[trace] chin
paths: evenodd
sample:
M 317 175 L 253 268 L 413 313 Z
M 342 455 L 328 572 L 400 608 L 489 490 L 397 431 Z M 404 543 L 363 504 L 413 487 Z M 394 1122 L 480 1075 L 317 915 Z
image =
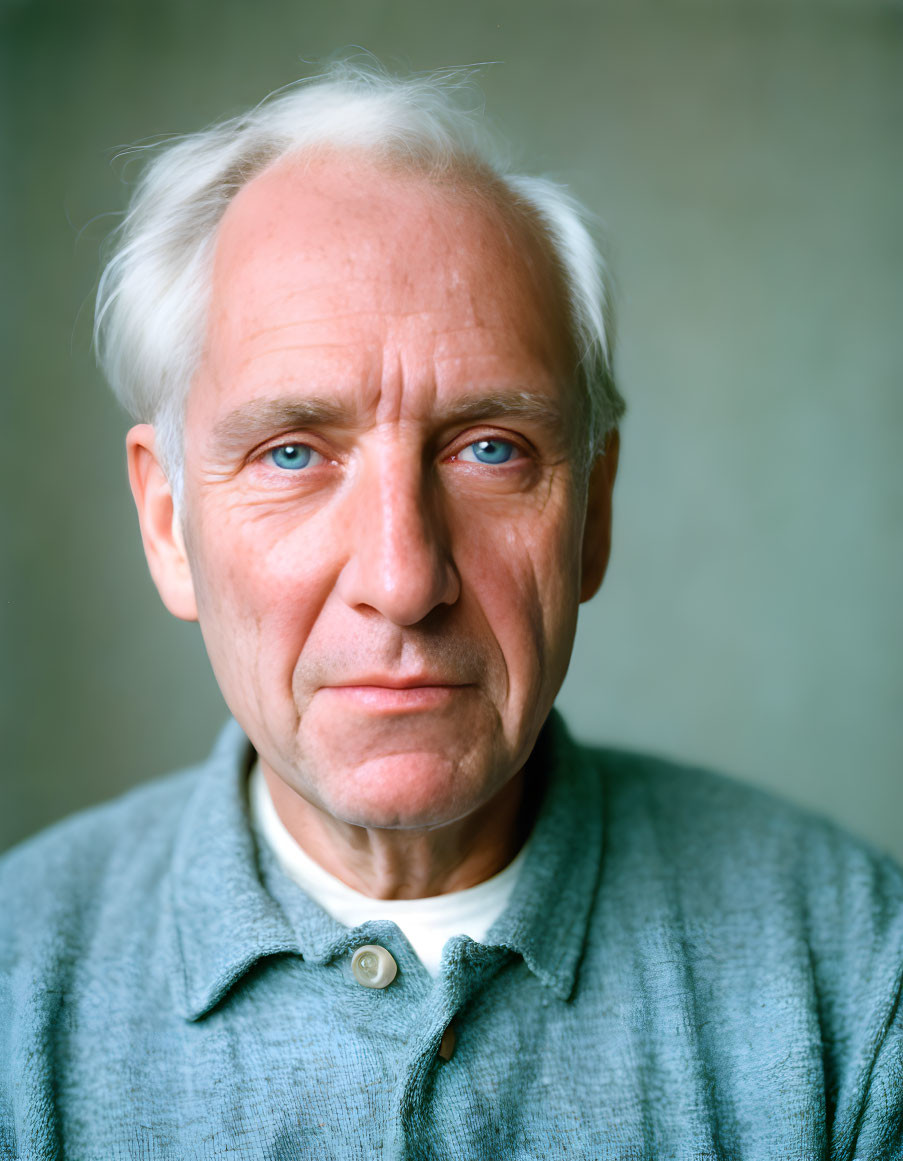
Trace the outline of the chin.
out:
M 505 748 L 499 716 L 485 701 L 466 694 L 439 709 L 413 713 L 348 712 L 346 705 L 335 706 L 333 697 L 319 698 L 302 718 L 294 766 L 309 792 L 303 795 L 337 819 L 362 826 L 384 828 L 433 828 L 457 821 L 476 810 L 492 797 L 505 780 Z
M 326 784 L 321 780 L 318 787 L 322 806 L 335 817 L 361 827 L 385 829 L 430 829 L 453 823 L 480 808 L 497 789 L 489 776 L 481 777 L 473 770 L 456 763 L 447 756 L 432 752 L 406 752 L 367 759 L 349 769 L 336 771 Z

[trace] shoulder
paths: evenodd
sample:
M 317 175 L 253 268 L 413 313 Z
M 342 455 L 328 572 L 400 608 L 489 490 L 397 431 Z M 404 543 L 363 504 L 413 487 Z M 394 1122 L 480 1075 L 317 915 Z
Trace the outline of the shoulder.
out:
M 188 807 L 204 780 L 220 774 L 224 750 L 236 749 L 237 728 L 233 722 L 223 734 L 211 758 L 198 765 L 142 785 L 105 804 L 82 811 L 50 827 L 0 856 L 0 969 L 18 960 L 33 960 L 42 947 L 49 953 L 66 950 L 72 956 L 95 930 L 114 931 L 118 925 L 133 926 L 161 904 L 178 839 Z
M 642 964 L 642 980 L 672 979 L 674 996 L 692 995 L 693 1027 L 701 1041 L 710 1035 L 719 1054 L 740 1040 L 746 1060 L 755 1042 L 766 1049 L 764 1080 L 775 1063 L 766 1054 L 782 1042 L 779 1067 L 806 1051 L 811 1078 L 822 1091 L 839 1154 L 863 1156 L 898 1156 L 903 1113 L 897 1098 L 903 1076 L 903 871 L 896 862 L 831 822 L 774 796 L 710 771 L 641 754 L 578 745 L 586 778 L 602 786 L 604 845 L 595 919 L 603 936 L 592 943 L 600 959 L 619 940 L 623 961 Z
M 816 861 L 839 857 L 884 862 L 893 870 L 900 870 L 892 860 L 836 824 L 814 812 L 771 793 L 709 769 L 648 754 L 579 744 L 578 748 L 605 785 L 607 807 L 614 817 L 640 815 L 662 841 L 687 854 L 710 854 L 742 861 L 754 854 L 759 858 L 798 853 Z M 808 840 L 803 850 L 797 850 L 802 837 Z
M 654 853 L 667 860 L 673 871 L 690 876 L 718 874 L 718 882 L 728 882 L 733 892 L 741 885 L 743 894 L 786 889 L 810 897 L 812 903 L 830 909 L 842 909 L 853 897 L 886 899 L 889 908 L 903 908 L 903 869 L 894 860 L 825 818 L 767 792 L 706 769 L 643 754 L 584 746 L 583 753 L 604 783 L 609 842 L 628 853 L 635 846 L 647 857 Z
M 806 962 L 826 1003 L 852 1003 L 859 994 L 898 996 L 903 972 L 903 869 L 894 860 L 825 819 L 770 794 L 710 771 L 641 754 L 582 746 L 585 758 L 604 784 L 606 855 L 610 885 L 628 898 L 642 883 L 650 894 L 666 893 L 691 943 L 718 947 L 717 954 L 728 958 L 734 945 L 740 955 L 779 966 L 795 959 Z
M 19 844 L 0 858 L 0 898 L 5 909 L 31 911 L 45 899 L 91 891 L 96 881 L 140 863 L 155 863 L 164 858 L 180 813 L 201 775 L 197 769 L 179 772 L 138 787 L 114 800 L 79 812 Z
M 612 871 L 621 868 L 627 881 L 637 883 L 663 875 L 686 888 L 688 903 L 720 902 L 735 909 L 747 901 L 751 906 L 779 900 L 828 916 L 873 914 L 876 922 L 903 921 L 903 868 L 894 859 L 814 812 L 721 773 L 655 755 L 575 741 L 559 714 L 553 713 L 545 736 L 543 760 L 560 772 L 571 770 L 570 791 L 573 801 L 601 803 L 607 876 L 611 887 Z

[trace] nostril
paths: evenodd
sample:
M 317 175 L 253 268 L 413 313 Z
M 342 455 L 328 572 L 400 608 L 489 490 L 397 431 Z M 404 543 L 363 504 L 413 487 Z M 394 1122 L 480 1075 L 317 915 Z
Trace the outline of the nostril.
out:
M 408 625 L 421 621 L 440 605 L 455 604 L 460 594 L 460 579 L 451 555 L 442 545 L 422 541 L 418 543 L 408 538 L 403 541 L 386 539 L 377 544 L 372 536 L 356 545 L 339 577 L 338 587 L 341 597 L 352 607 L 369 606 L 394 623 Z

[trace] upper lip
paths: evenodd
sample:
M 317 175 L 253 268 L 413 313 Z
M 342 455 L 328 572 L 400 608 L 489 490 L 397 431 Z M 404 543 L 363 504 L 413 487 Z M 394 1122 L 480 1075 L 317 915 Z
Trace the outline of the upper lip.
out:
M 454 686 L 461 685 L 466 683 L 441 675 L 426 673 L 418 673 L 409 675 L 385 674 L 369 674 L 345 680 L 328 683 L 336 688 L 362 686 L 374 686 L 401 690 L 427 686 Z

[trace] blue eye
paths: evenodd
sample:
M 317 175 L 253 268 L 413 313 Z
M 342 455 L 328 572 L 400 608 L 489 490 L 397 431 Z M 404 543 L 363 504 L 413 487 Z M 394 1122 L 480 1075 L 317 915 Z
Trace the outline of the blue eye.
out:
M 299 443 L 289 443 L 272 448 L 266 453 L 273 465 L 280 469 L 294 471 L 308 467 L 314 457 L 319 455 L 307 445 Z
M 512 459 L 518 452 L 516 445 L 507 440 L 493 438 L 489 439 L 478 440 L 464 448 L 457 458 L 465 462 L 475 462 L 490 465 L 497 465 L 505 463 Z

